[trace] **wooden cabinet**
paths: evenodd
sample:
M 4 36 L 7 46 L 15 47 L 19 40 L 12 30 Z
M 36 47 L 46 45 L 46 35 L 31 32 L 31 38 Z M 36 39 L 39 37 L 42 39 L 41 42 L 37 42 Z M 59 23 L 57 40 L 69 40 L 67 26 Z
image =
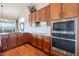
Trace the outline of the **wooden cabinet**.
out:
M 45 20 L 47 21 L 47 25 L 51 25 L 51 22 L 50 24 L 51 21 L 50 22 L 51 17 L 51 10 L 50 5 L 49 5 L 45 7 Z
M 32 22 L 35 22 L 36 17 L 35 13 L 36 15 L 35 11 L 33 14 L 32 12 L 32 20 L 31 18 Z
M 32 42 L 32 35 L 29 33 L 25 33 L 24 38 L 25 36 L 25 42 L 26 40 L 25 44 L 26 42 L 31 44 Z
M 22 45 L 24 41 L 23 40 L 24 38 L 23 33 L 18 33 L 17 35 L 18 39 L 16 41 L 17 46 L 18 45 Z
M 39 16 L 39 11 L 37 11 L 36 10 L 35 15 L 36 13 L 35 22 L 39 22 L 40 21 Z
M 78 12 L 79 14 L 78 9 L 78 4 L 76 3 L 63 3 L 62 6 L 62 18 L 65 18 L 78 16 Z
M 32 35 L 32 45 L 36 47 L 47 54 L 50 54 L 51 52 L 51 41 L 49 36 L 44 36 L 36 34 L 37 35 L 33 34 Z
M 33 40 L 29 37 L 32 36 L 28 33 L 14 33 L 12 34 L 6 34 L 8 35 L 4 34 L 6 35 L 1 35 L 1 41 L 2 49 L 3 51 L 13 48 L 17 46 L 19 46 L 26 43 L 32 43 L 31 40 Z M 34 41 L 34 46 L 36 43 L 36 41 Z M 35 39 L 34 38 L 34 40 L 35 40 Z
M 46 19 L 45 16 L 46 12 L 45 14 L 45 7 L 39 10 L 40 19 L 46 20 L 44 19 Z
M 46 36 L 44 36 L 43 39 L 44 39 L 43 46 L 43 50 L 49 54 L 51 50 L 51 44 L 50 37 Z
M 64 4 L 57 3 L 53 3 L 49 5 L 51 5 L 51 20 L 57 20 L 58 19 L 59 20 L 60 19 L 72 17 L 78 16 L 78 12 L 79 14 L 78 9 L 78 4 L 76 3 L 62 3 Z
M 32 45 L 37 47 L 37 41 L 36 34 L 32 34 Z
M 52 3 L 43 8 L 31 14 L 31 16 L 29 17 L 31 21 L 31 22 L 40 21 L 42 19 L 46 20 L 47 21 L 47 25 L 50 26 L 51 25 L 51 21 L 64 19 L 65 18 L 73 17 L 78 16 L 79 12 L 78 9 L 79 11 L 79 7 L 78 3 L 62 3 L 64 4 L 60 3 Z
M 52 3 L 50 4 L 51 8 L 50 6 L 51 10 L 51 20 L 54 20 L 52 21 L 59 19 L 61 19 L 61 3 Z
M 38 45 L 37 47 L 42 50 L 43 46 L 43 39 L 41 35 L 37 35 Z
M 22 42 L 24 44 L 28 42 L 29 38 L 29 34 L 27 33 L 23 33 L 23 37 Z
M 32 26 L 36 19 L 36 17 L 35 13 L 36 12 L 32 13 L 30 17 L 31 17 L 31 26 Z
M 32 25 L 32 15 L 30 13 L 29 18 L 29 23 L 31 27 Z
M 10 34 L 9 37 L 8 42 L 9 48 L 8 46 L 9 49 L 14 47 L 18 44 L 16 44 L 17 36 L 16 34 Z
M 50 19 L 50 14 L 51 16 L 50 12 L 51 14 L 50 9 L 50 5 L 49 5 L 45 7 L 45 11 L 46 15 L 44 16 L 46 16 L 46 20 L 49 21 Z
M 7 35 L 1 35 L 1 41 L 2 47 L 2 51 L 8 50 L 8 49 L 9 44 L 8 46 L 9 41 L 8 43 L 9 36 Z

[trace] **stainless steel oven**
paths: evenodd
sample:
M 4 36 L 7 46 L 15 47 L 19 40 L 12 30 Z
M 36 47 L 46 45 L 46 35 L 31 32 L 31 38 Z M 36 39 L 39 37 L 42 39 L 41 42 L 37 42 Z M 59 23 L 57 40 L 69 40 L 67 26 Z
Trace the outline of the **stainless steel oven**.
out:
M 64 51 L 63 53 L 66 54 L 66 52 L 68 52 L 71 53 L 72 55 L 75 55 L 76 52 L 75 51 L 76 50 L 76 21 L 77 21 L 77 18 L 75 17 L 74 18 L 63 19 L 58 21 L 52 21 L 52 27 L 51 27 L 51 36 L 52 36 L 52 47 L 54 50 L 59 50 L 59 52 Z M 60 51 L 60 50 L 62 50 Z M 65 53 L 64 53 L 65 52 Z

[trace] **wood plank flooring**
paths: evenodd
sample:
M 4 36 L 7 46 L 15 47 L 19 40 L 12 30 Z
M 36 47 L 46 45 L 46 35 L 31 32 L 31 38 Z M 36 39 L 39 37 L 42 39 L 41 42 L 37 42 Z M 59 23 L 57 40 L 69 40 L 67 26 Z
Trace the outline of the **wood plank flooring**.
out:
M 32 46 L 28 44 L 26 44 L 21 46 L 20 46 L 16 48 L 9 50 L 3 53 L 2 52 L 2 56 L 47 56 L 47 55 L 36 48 L 35 48 Z

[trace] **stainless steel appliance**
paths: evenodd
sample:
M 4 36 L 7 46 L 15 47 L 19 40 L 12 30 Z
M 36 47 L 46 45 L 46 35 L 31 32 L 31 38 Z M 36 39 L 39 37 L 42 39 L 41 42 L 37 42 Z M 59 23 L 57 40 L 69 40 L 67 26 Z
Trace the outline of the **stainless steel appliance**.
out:
M 76 53 L 76 43 L 77 39 L 76 38 L 77 30 L 76 25 L 77 27 L 77 19 L 75 16 L 74 18 L 70 18 L 57 21 L 53 21 L 52 24 L 52 28 L 51 32 L 52 38 L 52 47 L 53 49 L 66 55 L 75 55 Z

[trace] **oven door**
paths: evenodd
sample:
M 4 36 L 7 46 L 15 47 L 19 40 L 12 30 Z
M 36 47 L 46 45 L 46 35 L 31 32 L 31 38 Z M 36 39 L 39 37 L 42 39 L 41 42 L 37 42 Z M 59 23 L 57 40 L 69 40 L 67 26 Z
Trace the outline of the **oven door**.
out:
M 52 46 L 66 51 L 73 53 L 75 53 L 75 41 L 66 40 L 58 38 L 52 38 Z

